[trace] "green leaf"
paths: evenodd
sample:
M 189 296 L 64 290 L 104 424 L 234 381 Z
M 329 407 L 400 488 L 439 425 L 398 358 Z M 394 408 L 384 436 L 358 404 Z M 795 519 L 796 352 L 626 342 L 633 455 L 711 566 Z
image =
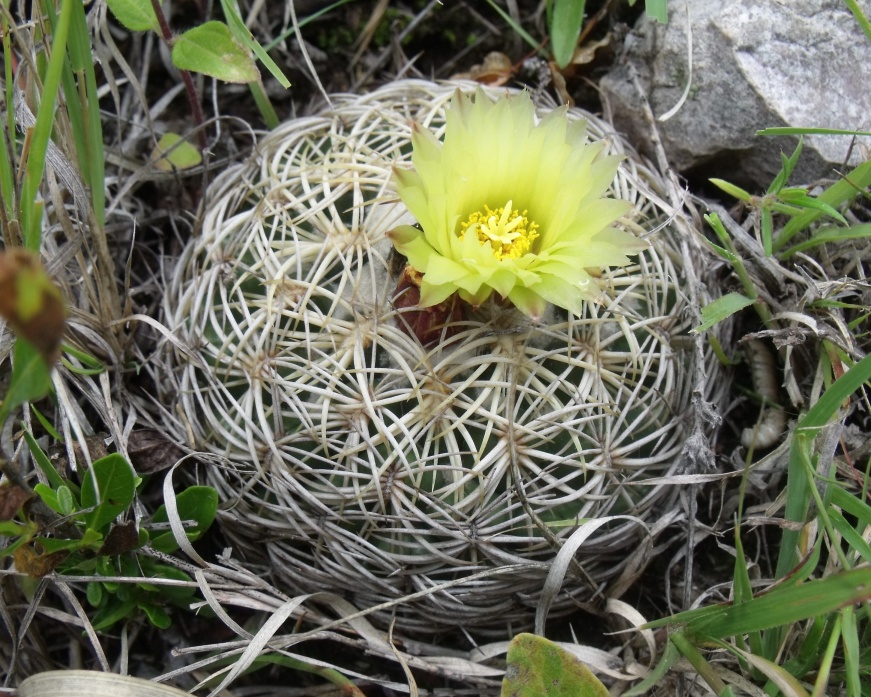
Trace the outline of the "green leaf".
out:
M 660 659 L 657 665 L 649 672 L 645 678 L 623 693 L 623 697 L 642 697 L 649 694 L 653 688 L 660 686 L 665 676 L 678 661 L 681 656 L 675 645 L 671 641 L 667 642 Z
M 129 617 L 132 617 L 137 609 L 137 599 L 133 599 L 121 600 L 119 596 L 109 595 L 105 604 L 93 617 L 92 622 L 94 630 L 99 631 L 107 629 L 119 621 Z
M 34 490 L 43 502 L 44 504 L 57 513 L 64 516 L 69 516 L 79 509 L 78 505 L 70 489 L 65 485 L 61 485 L 56 491 L 42 483 L 38 483 L 34 486 Z
M 63 443 L 63 438 L 57 431 L 51 423 L 36 407 L 31 404 L 31 410 L 36 417 L 40 424 L 46 431 L 49 436 L 60 443 Z
M 584 664 L 570 653 L 551 641 L 531 634 L 523 633 L 514 637 L 509 645 L 507 657 L 508 665 L 501 692 L 502 697 L 539 697 L 543 695 L 550 697 L 608 697 L 609 692 Z
M 561 69 L 565 68 L 572 60 L 579 38 L 584 16 L 585 0 L 555 0 L 550 31 L 552 48 L 555 61 Z
M 847 221 L 840 213 L 831 206 L 823 201 L 808 195 L 804 192 L 795 192 L 788 195 L 784 195 L 785 192 L 781 192 L 781 199 L 789 203 L 807 209 L 811 209 L 820 211 L 846 225 Z
M 183 607 L 188 607 L 192 598 L 196 595 L 197 589 L 191 576 L 176 568 L 165 564 L 154 563 L 152 559 L 143 565 L 143 574 L 150 578 L 170 579 L 185 582 L 191 585 L 181 586 L 141 583 L 139 587 L 159 594 L 161 600 Z
M 646 15 L 662 24 L 667 24 L 668 19 L 667 8 L 667 0 L 646 0 L 645 7 Z
M 0 536 L 9 537 L 23 536 L 25 542 L 36 529 L 36 524 L 30 525 L 23 525 L 12 520 L 0 521 Z M 0 556 L 10 551 L 10 549 L 4 549 Z
M 122 455 L 114 453 L 95 461 L 85 474 L 81 492 L 81 501 L 83 508 L 94 508 L 84 516 L 89 529 L 100 530 L 111 522 L 131 505 L 134 495 L 136 478 L 131 466 Z
M 34 491 L 40 498 L 45 505 L 58 514 L 62 514 L 56 492 L 48 486 L 40 482 L 34 485 Z
M 172 61 L 178 68 L 204 74 L 227 82 L 240 83 L 252 82 L 260 79 L 260 75 L 255 63 L 244 47 L 234 39 L 226 24 L 215 20 L 190 29 L 175 38 L 172 51 Z
M 164 134 L 158 142 L 152 155 L 154 166 L 159 170 L 168 172 L 174 169 L 181 170 L 193 168 L 202 162 L 202 156 L 197 148 L 177 134 L 170 132 Z
M 764 207 L 761 212 L 762 216 L 761 223 L 761 234 L 763 245 L 763 249 L 766 256 L 772 256 L 773 218 L 771 209 L 768 207 Z
M 230 30 L 234 37 L 253 52 L 279 83 L 286 89 L 290 87 L 290 83 L 281 70 L 268 55 L 265 50 L 253 37 L 239 14 L 238 6 L 236 0 L 221 0 L 221 4 L 224 15 L 227 20 Z M 255 99 L 258 99 L 258 95 L 255 91 Z
M 145 613 L 152 625 L 160 629 L 168 629 L 171 625 L 171 620 L 169 614 L 161 607 L 143 601 L 139 603 L 139 608 Z
M 57 489 L 65 484 L 64 480 L 58 473 L 48 457 L 42 450 L 29 430 L 23 429 L 24 437 L 33 458 L 48 480 L 52 488 Z
M 73 540 L 58 538 L 50 538 L 38 537 L 37 540 L 46 555 L 61 551 L 67 551 L 72 552 L 92 545 L 95 542 L 90 537 L 86 540 L 82 539 L 73 539 Z
M 743 189 L 724 180 L 716 178 L 711 178 L 709 181 L 726 193 L 744 202 L 750 202 L 752 198 L 751 194 Z
M 218 501 L 218 493 L 214 488 L 206 486 L 192 486 L 180 493 L 176 498 L 176 503 L 180 520 L 196 520 L 196 526 L 192 528 L 186 528 L 186 534 L 189 540 L 195 541 L 207 530 L 214 520 L 217 511 Z M 171 553 L 177 549 L 178 545 L 171 531 L 155 533 L 151 543 L 152 548 L 165 553 Z M 152 519 L 152 523 L 160 523 L 169 521 L 165 505 L 161 505 L 155 513 Z
M 159 30 L 159 23 L 150 0 L 107 0 L 108 7 L 117 20 L 126 28 L 132 31 L 138 31 Z
M 92 582 L 87 584 L 86 589 L 86 596 L 89 602 L 92 607 L 98 607 L 100 604 L 103 597 L 103 587 L 101 583 L 97 582 Z
M 803 148 L 803 139 L 799 138 L 797 145 L 789 159 L 781 152 L 782 167 L 770 186 L 767 193 L 771 194 L 780 192 L 785 186 L 794 169 Z
M 699 326 L 693 328 L 691 332 L 700 333 L 712 327 L 721 321 L 753 303 L 753 299 L 747 297 L 737 292 L 732 292 L 715 300 L 702 308 L 701 312 L 703 321 Z
M 70 488 L 66 485 L 62 485 L 57 490 L 57 501 L 61 514 L 66 516 L 70 515 L 80 508 Z
M 68 344 L 63 343 L 62 348 L 63 352 L 71 355 L 79 360 L 85 367 L 83 368 L 67 363 L 69 369 L 80 374 L 91 375 L 98 374 L 105 371 L 105 366 L 98 360 L 92 356 Z
M 19 337 L 15 342 L 13 350 L 13 364 L 12 377 L 4 399 L 0 408 L 0 428 L 4 424 L 12 410 L 24 403 L 40 399 L 48 394 L 51 388 L 51 376 L 49 367 L 40 353 L 32 344 Z

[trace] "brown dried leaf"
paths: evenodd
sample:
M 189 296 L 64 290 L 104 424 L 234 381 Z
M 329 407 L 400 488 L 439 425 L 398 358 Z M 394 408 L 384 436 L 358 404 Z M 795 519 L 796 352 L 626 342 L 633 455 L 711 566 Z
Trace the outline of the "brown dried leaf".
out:
M 130 432 L 127 444 L 127 451 L 134 468 L 138 474 L 147 474 L 165 470 L 172 466 L 185 455 L 184 451 L 159 431 L 154 429 L 141 429 Z
M 69 550 L 62 550 L 47 554 L 41 553 L 37 551 L 30 545 L 22 545 L 15 550 L 13 554 L 16 569 L 20 572 L 27 574 L 28 576 L 36 578 L 44 576 L 50 573 L 65 559 L 69 556 Z
M 15 517 L 25 502 L 31 497 L 31 493 L 19 486 L 7 482 L 0 486 L 0 521 L 8 521 Z
M 486 55 L 482 63 L 473 65 L 469 71 L 455 74 L 451 79 L 465 79 L 474 80 L 483 84 L 495 86 L 501 86 L 509 81 L 514 72 L 514 66 L 510 58 L 502 52 L 494 51 Z
M 60 345 L 64 332 L 67 313 L 66 306 L 59 290 L 49 278 L 36 255 L 22 248 L 10 248 L 0 254 L 0 313 L 8 322 L 14 332 L 34 346 L 49 366 L 58 359 Z
M 597 52 L 602 48 L 610 47 L 612 43 L 612 37 L 609 32 L 604 38 L 598 41 L 588 41 L 581 43 L 575 50 L 570 64 L 578 65 L 582 65 L 591 63 L 595 60 Z
M 114 524 L 107 535 L 98 553 L 99 555 L 116 556 L 139 547 L 139 535 L 135 521 L 129 521 L 124 523 Z

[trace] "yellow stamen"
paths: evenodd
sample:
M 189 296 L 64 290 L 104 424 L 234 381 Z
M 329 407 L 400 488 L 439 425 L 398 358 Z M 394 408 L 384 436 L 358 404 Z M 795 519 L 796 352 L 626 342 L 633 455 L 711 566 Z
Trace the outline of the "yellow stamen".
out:
M 512 207 L 513 201 L 509 200 L 503 207 L 492 209 L 485 204 L 483 212 L 479 211 L 473 212 L 460 227 L 460 238 L 469 233 L 475 234 L 481 243 L 490 241 L 494 256 L 499 260 L 507 259 L 516 259 L 528 253 L 531 249 L 532 242 L 539 236 L 537 230 L 539 226 L 534 222 L 528 221 L 526 209 L 521 212 Z

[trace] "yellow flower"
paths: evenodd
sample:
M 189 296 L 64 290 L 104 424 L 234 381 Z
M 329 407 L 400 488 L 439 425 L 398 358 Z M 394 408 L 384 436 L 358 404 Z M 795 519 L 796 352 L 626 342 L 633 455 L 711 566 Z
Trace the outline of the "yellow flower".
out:
M 403 225 L 389 232 L 395 247 L 422 276 L 419 306 L 427 307 L 439 304 L 455 292 L 472 306 L 480 306 L 494 291 L 533 319 L 540 318 L 548 302 L 580 315 L 585 300 L 598 300 L 602 293 L 587 269 L 626 265 L 631 255 L 647 246 L 637 238 L 610 225 L 630 208 L 629 202 L 604 197 L 622 158 L 601 155 L 603 144 L 586 142 L 586 122 L 567 120 L 565 107 L 552 111 L 536 124 L 534 105 L 526 92 L 492 101 L 479 89 L 474 99 L 457 91 L 447 112 L 444 143 L 425 128 L 414 125 L 412 170 L 395 169 L 394 176 L 399 195 L 422 229 Z

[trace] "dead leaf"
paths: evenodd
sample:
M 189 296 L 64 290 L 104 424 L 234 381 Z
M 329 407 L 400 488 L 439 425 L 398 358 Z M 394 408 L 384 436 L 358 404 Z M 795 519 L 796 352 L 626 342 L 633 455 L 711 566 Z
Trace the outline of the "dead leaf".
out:
M 16 334 L 34 346 L 49 366 L 53 365 L 59 356 L 60 345 L 64 333 L 67 311 L 61 292 L 50 279 L 36 255 L 22 248 L 9 248 L 4 252 L 0 252 L 0 313 L 7 321 Z
M 31 493 L 19 486 L 7 482 L 0 486 L 0 521 L 8 521 L 15 517 L 23 504 L 31 497 Z
M 581 65 L 588 64 L 594 61 L 597 53 L 600 48 L 610 47 L 612 43 L 612 38 L 609 32 L 604 38 L 598 41 L 584 42 L 577 47 L 570 62 L 575 65 Z
M 135 469 L 138 474 L 147 474 L 162 471 L 172 466 L 185 455 L 184 451 L 158 430 L 154 429 L 141 429 L 130 432 L 127 443 L 127 452 Z
M 483 84 L 494 86 L 500 86 L 508 82 L 514 72 L 514 66 L 510 58 L 504 53 L 494 51 L 486 55 L 482 63 L 473 65 L 468 71 L 453 75 L 451 79 L 465 79 L 474 80 Z
M 129 521 L 124 523 L 113 524 L 104 541 L 98 553 L 99 555 L 116 556 L 139 547 L 139 535 L 135 521 Z
M 32 545 L 28 544 L 18 547 L 13 553 L 16 570 L 34 578 L 42 577 L 50 573 L 69 556 L 69 550 L 61 550 L 47 554 L 38 552 Z

